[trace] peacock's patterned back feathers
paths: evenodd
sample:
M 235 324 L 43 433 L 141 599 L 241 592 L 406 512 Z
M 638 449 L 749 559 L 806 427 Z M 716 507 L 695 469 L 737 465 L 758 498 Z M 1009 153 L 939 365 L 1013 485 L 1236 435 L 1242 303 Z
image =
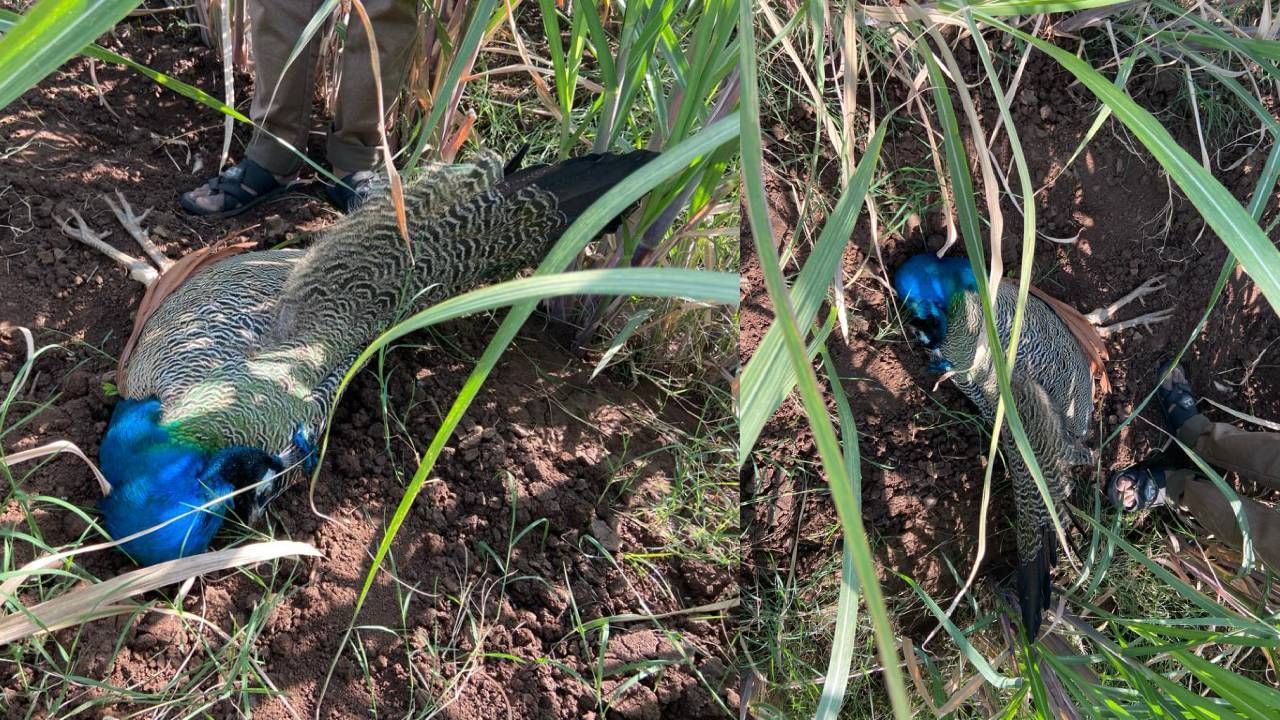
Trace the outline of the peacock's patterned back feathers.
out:
M 1060 415 L 1062 427 L 1068 437 L 1082 443 L 1089 435 L 1093 401 L 1093 378 L 1088 361 L 1065 323 L 1046 305 L 1033 296 L 1028 298 L 1014 374 L 1025 376 L 1043 389 L 1051 406 Z M 990 419 L 994 413 L 998 390 L 994 365 L 989 354 L 995 348 L 986 342 L 979 297 L 974 293 L 967 293 L 952 307 L 948 320 L 948 332 L 939 351 L 957 372 L 952 380 L 979 408 L 985 418 Z M 1011 331 L 1017 294 L 1016 286 L 1006 282 L 998 286 L 993 309 L 995 322 L 1002 346 L 1007 345 Z
M 333 366 L 366 344 L 412 305 L 428 305 L 491 278 L 509 275 L 543 255 L 565 219 L 553 195 L 531 186 L 512 193 L 501 192 L 501 161 L 494 155 L 485 155 L 474 165 L 430 165 L 405 189 L 406 216 L 411 246 L 401 236 L 389 195 L 384 193 L 328 231 L 298 263 L 287 282 L 279 302 L 270 345 L 300 360 L 309 358 L 315 368 L 306 381 L 315 386 Z
M 184 439 L 208 448 L 246 442 L 263 430 L 253 427 L 253 419 L 298 410 L 304 404 L 292 403 L 292 396 L 275 391 L 265 377 L 251 372 L 251 361 L 263 346 L 263 338 L 270 332 L 288 274 L 304 253 L 300 250 L 286 249 L 233 256 L 192 277 L 167 298 L 146 323 L 127 365 L 126 397 L 138 399 L 159 397 L 166 423 L 174 423 L 175 432 Z M 254 402 L 265 411 L 247 414 L 233 410 Z M 288 443 L 288 434 L 267 433 L 277 443 Z M 294 405 L 275 409 L 274 404 Z
M 318 432 L 338 381 L 360 350 L 404 313 L 531 266 L 549 250 L 574 214 L 654 155 L 650 153 L 592 156 L 520 171 L 504 179 L 501 161 L 489 153 L 466 165 L 428 165 L 404 189 L 410 245 L 401 234 L 386 190 L 358 211 L 323 232 L 310 249 L 247 253 L 219 262 L 183 283 L 148 319 L 125 369 L 127 398 L 159 397 L 165 423 L 178 437 L 211 449 L 239 443 L 286 455 L 299 425 Z

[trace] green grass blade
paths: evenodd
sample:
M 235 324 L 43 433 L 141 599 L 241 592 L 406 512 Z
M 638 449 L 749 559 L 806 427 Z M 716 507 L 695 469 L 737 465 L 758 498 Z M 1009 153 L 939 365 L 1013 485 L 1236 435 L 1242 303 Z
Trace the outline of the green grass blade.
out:
M 951 178 L 957 216 L 981 302 L 985 334 L 1000 351 L 991 353 L 991 358 L 997 377 L 999 393 L 995 419 L 999 420 L 1002 412 L 1016 446 L 1036 484 L 1040 495 L 1048 510 L 1060 545 L 1068 548 L 1065 534 L 1046 481 L 1030 443 L 1012 396 L 1010 367 L 995 325 L 993 299 L 994 288 L 990 287 L 981 244 L 981 229 L 964 142 L 947 87 L 946 78 L 927 47 L 921 54 L 926 63 L 934 89 L 935 105 L 944 139 L 944 149 Z M 991 429 L 993 437 L 1001 432 L 997 422 Z
M 1096 530 L 1103 533 L 1112 539 L 1120 549 L 1155 575 L 1178 594 L 1199 608 L 1210 616 L 1221 620 L 1221 624 L 1248 632 L 1257 637 L 1270 638 L 1280 637 L 1280 629 L 1267 623 L 1236 615 L 1202 593 L 1188 585 L 1109 528 L 1095 521 L 1087 515 L 1081 514 L 1081 519 Z
M 1175 141 L 1169 132 L 1146 110 L 1092 67 L 1069 52 L 998 21 L 990 20 L 1004 30 L 1035 46 L 1052 57 L 1094 93 L 1153 155 L 1249 274 L 1275 310 L 1280 313 L 1280 252 L 1230 192 Z
M 907 583 L 938 620 L 964 656 L 992 687 L 1003 689 L 1019 687 L 1022 683 L 1020 679 L 1002 676 L 972 644 L 961 630 L 947 616 L 933 599 L 911 578 L 901 574 L 902 579 Z
M 1241 565 L 1236 577 L 1242 577 L 1253 569 L 1258 560 L 1252 533 L 1241 499 L 1230 485 L 1191 448 L 1186 445 L 1177 437 L 1173 435 L 1172 440 L 1195 465 L 1201 474 L 1210 480 L 1223 495 L 1232 511 L 1242 536 Z
M 851 543 L 845 542 L 842 549 L 842 568 L 834 634 L 827 670 L 814 720 L 832 720 L 837 717 L 843 704 L 856 642 L 857 613 L 860 600 L 860 585 L 855 568 Z M 836 404 L 841 432 L 841 442 L 847 473 L 852 485 L 852 493 L 860 508 L 861 483 L 860 468 L 860 456 L 856 424 L 835 364 L 824 346 L 821 353 L 829 384 Z
M 861 580 L 894 716 L 900 720 L 908 720 L 911 711 L 893 629 L 886 609 L 884 594 L 876 574 L 869 541 L 844 463 L 837 438 L 819 389 L 814 371 L 806 355 L 803 338 L 773 245 L 763 178 L 763 153 L 760 118 L 759 80 L 751 3 L 741 2 L 739 6 L 738 30 L 742 84 L 743 127 L 741 138 L 746 206 L 756 252 L 762 267 L 766 287 L 775 310 L 774 325 L 781 328 L 784 348 L 796 376 L 796 381 L 840 521 L 845 543 L 852 547 L 854 569 Z M 745 393 L 753 391 L 744 378 L 740 390 Z
M 0 109 L 4 109 L 15 99 L 46 77 L 139 5 L 139 0 L 43 0 L 27 11 L 0 39 Z
M 827 222 L 789 293 L 794 304 L 797 323 L 808 328 L 826 295 L 836 268 L 842 257 L 870 185 L 889 122 L 886 118 L 870 141 L 855 172 Z M 767 422 L 796 385 L 796 371 L 789 363 L 783 349 L 783 332 L 776 323 L 769 328 L 753 356 L 748 360 L 741 374 L 740 393 L 740 434 L 739 463 L 745 462 Z
M 1237 674 L 1228 669 L 1212 663 L 1186 650 L 1172 650 L 1169 654 L 1176 658 L 1219 696 L 1231 704 L 1233 709 L 1244 714 L 1248 717 L 1263 720 L 1280 717 L 1280 691 Z
M 568 228 L 536 270 L 535 276 L 546 276 L 562 271 L 609 222 L 646 193 L 726 143 L 734 140 L 739 134 L 739 117 L 735 114 L 710 126 L 700 133 L 672 147 L 638 170 L 599 199 Z M 507 347 L 536 307 L 536 300 L 524 299 L 513 305 L 447 413 L 423 457 L 389 523 L 358 595 L 347 632 L 349 635 L 395 538 L 429 474 L 460 421 Z M 344 377 L 336 392 L 334 406 L 362 364 L 358 360 Z M 320 695 L 324 695 L 340 657 L 336 654 L 326 675 Z M 329 438 L 327 429 L 320 447 L 322 457 Z M 377 350 L 372 346 L 360 357 L 366 360 Z M 332 427 L 332 409 L 326 427 Z M 397 333 L 398 325 L 386 334 Z M 734 277 L 734 296 L 738 293 Z
M 978 10 L 993 16 L 1012 16 L 1044 13 L 1071 12 L 1127 4 L 1128 0 L 991 0 L 978 2 L 937 2 L 937 10 L 959 12 L 967 9 Z
M 357 358 L 356 367 L 370 360 L 377 351 L 409 333 L 446 321 L 519 303 L 569 295 L 630 295 L 646 297 L 671 297 L 736 306 L 739 296 L 738 276 L 734 273 L 705 271 L 680 268 L 614 268 L 541 275 L 513 280 L 475 290 L 442 302 L 403 321 L 381 335 Z
M 406 167 L 415 167 L 422 156 L 452 98 L 464 71 L 468 68 L 477 51 L 485 33 L 487 22 L 480 18 L 491 18 L 499 0 L 480 0 L 469 5 L 472 13 L 466 33 L 456 49 L 445 80 L 437 94 L 433 99 L 431 110 L 423 124 L 418 129 L 418 134 L 412 150 L 405 164 Z
M 610 342 L 608 347 L 599 360 L 591 373 L 589 380 L 593 380 L 609 363 L 612 358 L 620 351 L 630 337 L 641 324 L 645 320 L 652 314 L 652 308 L 645 308 L 631 316 Z

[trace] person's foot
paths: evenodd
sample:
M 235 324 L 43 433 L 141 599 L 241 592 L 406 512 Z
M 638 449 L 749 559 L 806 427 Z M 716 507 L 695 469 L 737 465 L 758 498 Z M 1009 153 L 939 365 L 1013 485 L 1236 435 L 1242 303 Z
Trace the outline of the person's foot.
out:
M 1115 507 L 1125 513 L 1132 513 L 1164 503 L 1168 497 L 1166 467 L 1159 455 L 1149 458 L 1138 465 L 1115 473 L 1110 477 L 1106 489 L 1107 497 Z
M 1185 372 L 1181 366 L 1176 366 L 1169 370 L 1170 361 L 1165 361 L 1158 370 L 1158 376 L 1165 378 L 1156 391 L 1156 398 L 1164 415 L 1167 430 L 1175 436 L 1184 423 L 1199 414 L 1196 399 Z
M 367 202 L 374 193 L 377 176 L 372 170 L 365 170 L 349 172 L 335 167 L 332 173 L 342 181 L 338 184 L 328 185 L 325 192 L 328 199 L 339 211 L 345 214 L 349 214 L 357 210 Z
M 274 175 L 253 160 L 246 158 L 200 186 L 180 196 L 180 204 L 189 213 L 201 216 L 228 217 L 240 214 L 288 190 L 295 180 L 291 177 Z

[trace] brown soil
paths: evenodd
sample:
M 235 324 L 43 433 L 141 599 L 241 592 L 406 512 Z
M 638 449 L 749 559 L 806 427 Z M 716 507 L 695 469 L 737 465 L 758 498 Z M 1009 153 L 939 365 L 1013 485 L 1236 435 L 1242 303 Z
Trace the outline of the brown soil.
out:
M 1050 185 L 1036 205 L 1039 230 L 1058 238 L 1081 234 L 1075 246 L 1038 242 L 1033 275 L 1038 286 L 1084 311 L 1112 302 L 1157 273 L 1168 275 L 1168 288 L 1121 312 L 1121 319 L 1162 307 L 1174 307 L 1175 318 L 1151 331 L 1131 330 L 1109 340 L 1111 393 L 1100 400 L 1101 437 L 1106 437 L 1152 388 L 1157 364 L 1184 343 L 1203 313 L 1225 257 L 1225 248 L 1147 155 L 1134 156 L 1120 140 L 1124 129 L 1112 119 L 1070 169 L 1059 175 L 1095 117 L 1097 104 L 1054 61 L 1033 53 L 1015 103 L 1016 122 L 1035 186 Z M 858 425 L 862 457 L 862 502 L 885 582 L 894 590 L 905 590 L 896 573 L 909 575 L 942 600 L 958 586 L 947 561 L 964 577 L 974 558 L 987 440 L 981 424 L 948 414 L 974 410 L 949 383 L 932 392 L 936 378 L 926 372 L 926 352 L 901 337 L 882 278 L 913 253 L 941 247 L 942 218 L 934 211 L 914 237 L 880 236 L 881 267 L 863 214 L 842 261 L 846 280 L 865 267 L 846 295 L 851 327 L 847 344 L 835 333 L 829 342 Z M 813 469 L 817 457 L 800 403 L 792 396 L 768 426 L 757 449 L 757 473 L 748 473 L 744 487 L 744 527 L 752 528 L 747 572 L 766 576 L 790 570 L 803 577 L 838 552 L 828 531 L 836 521 L 823 478 Z M 1280 365 L 1273 359 L 1280 323 L 1249 278 L 1238 271 L 1230 280 L 1206 328 L 1185 357 L 1193 385 L 1202 395 L 1260 417 L 1280 417 Z M 788 170 L 771 173 L 768 190 L 776 239 L 789 237 L 799 219 L 793 199 L 808 187 L 839 187 L 835 157 L 827 157 L 818 179 Z M 1200 157 L 1193 128 L 1173 103 L 1182 76 L 1157 75 L 1142 66 L 1129 89 L 1139 102 L 1157 113 L 1187 150 Z M 742 357 L 752 354 L 773 315 L 749 238 L 743 237 Z M 1008 485 L 997 467 L 986 573 L 1001 583 L 1012 569 Z M 920 125 L 904 123 L 890 131 L 881 159 L 882 169 L 933 168 Z M 1162 442 L 1160 432 L 1139 419 L 1102 449 L 1103 468 L 1133 463 Z M 813 120 L 797 109 L 790 129 L 772 128 L 774 158 L 803 157 Z M 997 123 L 996 107 L 975 56 L 962 47 L 958 57 L 973 88 L 987 92 L 977 98 L 988 131 Z M 1265 145 L 1233 172 L 1218 174 L 1238 198 L 1248 199 L 1268 149 Z M 1006 271 L 1017 272 L 1022 217 L 1006 198 L 1004 248 Z M 1215 167 L 1231 165 L 1249 148 L 1237 145 L 1215 158 Z M 1004 133 L 996 145 L 1011 182 L 1017 183 Z M 1151 405 L 1141 417 L 1159 424 L 1159 411 Z M 890 105 L 901 101 L 902 87 L 890 86 Z M 1079 477 L 1090 499 L 1096 486 Z M 1266 223 L 1274 215 L 1278 200 L 1271 199 Z M 1213 419 L 1232 419 L 1210 410 Z M 915 619 L 903 619 L 909 633 Z
M 580 622 L 623 613 L 664 613 L 723 600 L 735 592 L 725 571 L 694 561 L 651 557 L 643 563 L 616 565 L 586 539 L 590 535 L 615 554 L 663 547 L 665 527 L 647 512 L 677 472 L 668 437 L 647 417 L 686 427 L 693 417 L 648 386 L 626 387 L 603 376 L 588 384 L 590 366 L 543 339 L 547 328 L 535 319 L 497 368 L 413 507 L 358 622 L 365 668 L 347 646 L 325 699 L 325 717 L 402 717 L 440 702 L 444 677 L 456 681 L 458 696 L 439 718 L 597 718 L 593 689 L 560 667 L 591 681 L 600 644 L 597 631 L 584 644 L 573 628 Z M 0 386 L 7 389 L 24 357 L 18 326 L 37 329 L 39 344 L 61 342 L 68 349 L 44 355 L 20 402 L 53 398 L 53 404 L 4 440 L 10 451 L 65 437 L 94 456 L 113 402 L 103 392 L 142 292 L 119 267 L 62 235 L 54 219 L 74 207 L 127 252 L 137 252 L 98 196 L 119 188 L 138 211 L 155 207 L 146 224 L 169 256 L 244 239 L 277 243 L 298 228 L 322 227 L 334 217 L 318 199 L 300 193 L 228 221 L 203 222 L 179 211 L 176 194 L 203 181 L 213 169 L 221 139 L 221 118 L 129 71 L 98 65 L 97 76 L 116 117 L 100 104 L 83 60 L 75 60 L 14 103 L 0 125 L 0 199 Z M 424 448 L 496 326 L 484 317 L 452 323 L 389 355 L 386 396 L 405 426 L 385 425 L 377 374 L 367 370 L 343 399 L 316 492 L 316 507 L 334 521 L 312 514 L 302 487 L 277 500 L 268 534 L 314 543 L 324 558 L 278 563 L 274 594 L 242 572 L 207 576 L 186 598 L 187 607 L 234 636 L 254 617 L 266 624 L 251 648 L 255 665 L 281 692 L 246 709 L 215 701 L 214 716 L 289 717 L 290 708 L 309 716 L 381 534 Z M 671 664 L 622 693 L 607 716 L 638 719 L 723 717 L 712 691 L 736 708 L 723 625 L 704 614 L 663 619 L 668 635 L 646 622 L 613 623 L 603 661 L 606 696 L 632 674 L 625 664 L 662 658 Z M 186 659 L 200 641 L 216 649 L 224 643 L 212 630 L 196 631 L 168 614 L 146 613 L 96 622 L 56 635 L 74 658 L 60 673 L 152 692 L 174 680 L 221 689 Z M 144 19 L 121 27 L 102 41 L 148 65 L 216 93 L 221 86 L 215 59 L 191 37 Z M 58 459 L 22 478 L 22 491 L 93 507 L 97 487 L 82 463 Z M 6 532 L 25 532 L 32 521 L 51 544 L 96 540 L 79 518 L 53 505 L 29 519 L 11 502 L 0 519 Z M 29 695 L 30 674 L 0 671 L 8 713 L 43 715 L 60 700 Z M 122 555 L 107 551 L 82 558 L 84 568 L 101 579 L 132 569 Z M 542 520 L 513 546 L 505 578 L 488 549 L 505 559 L 510 536 Z M 80 685 L 85 698 L 124 698 L 123 693 Z M 29 559 L 31 548 L 15 541 L 7 568 Z M 121 701 L 102 711 L 120 715 L 143 709 Z M 194 173 L 187 152 L 203 156 L 203 169 Z M 28 653 L 28 668 L 44 661 Z

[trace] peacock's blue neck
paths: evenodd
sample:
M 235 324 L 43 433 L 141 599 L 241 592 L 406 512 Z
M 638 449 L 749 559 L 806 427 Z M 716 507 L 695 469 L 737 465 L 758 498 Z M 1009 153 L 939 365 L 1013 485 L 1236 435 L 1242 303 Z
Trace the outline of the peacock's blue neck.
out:
M 191 473 L 205 461 L 207 452 L 197 446 L 178 440 L 161 422 L 161 404 L 157 398 L 140 399 L 124 399 L 117 404 L 100 448 L 100 463 L 104 474 L 113 487 L 129 484 L 132 479 L 145 474 L 148 468 L 171 467 Z
M 977 291 L 977 283 L 970 264 L 967 258 L 959 257 L 949 257 L 941 260 L 942 270 L 940 274 L 943 283 L 946 288 L 947 306 L 952 309 L 957 302 L 962 302 L 966 293 Z
M 98 502 L 105 525 L 112 538 L 122 539 L 169 520 L 173 522 L 123 544 L 122 549 L 141 564 L 151 564 L 204 551 L 221 525 L 228 503 L 224 502 L 202 510 L 196 509 L 232 489 L 223 479 L 207 472 L 213 453 L 177 438 L 162 422 L 160 403 L 156 398 L 142 400 L 124 399 L 117 405 L 100 449 L 100 464 L 112 490 Z

